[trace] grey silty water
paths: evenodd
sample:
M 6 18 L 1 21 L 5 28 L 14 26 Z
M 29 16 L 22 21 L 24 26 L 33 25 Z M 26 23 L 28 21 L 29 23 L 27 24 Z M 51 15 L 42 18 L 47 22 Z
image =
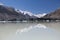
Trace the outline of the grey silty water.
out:
M 59 25 L 58 25 L 59 23 L 5 23 L 5 24 L 0 24 L 0 40 L 60 40 L 60 30 L 59 30 Z M 58 28 L 56 26 L 58 26 Z M 55 25 L 54 24 L 55 24 Z M 54 26 L 55 26 L 55 27 Z

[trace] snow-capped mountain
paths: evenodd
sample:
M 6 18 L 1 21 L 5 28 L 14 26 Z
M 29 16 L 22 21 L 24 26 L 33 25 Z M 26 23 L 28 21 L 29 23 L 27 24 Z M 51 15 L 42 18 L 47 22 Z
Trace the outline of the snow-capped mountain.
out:
M 37 14 L 33 16 L 35 16 L 39 18 L 40 18 L 46 15 L 46 13 L 42 13 L 44 14 Z
M 15 8 L 6 6 L 1 3 L 0 4 L 0 21 L 4 20 L 5 21 L 17 21 L 15 20 L 19 21 L 26 20 L 36 19 L 41 17 L 45 15 L 46 14 L 33 14 L 32 12 L 19 10 Z
M 19 13 L 20 13 L 20 12 L 25 15 L 28 14 L 30 16 L 34 15 L 31 13 L 31 12 L 19 10 L 17 9 L 14 10 Z
M 46 15 L 46 13 L 38 14 L 34 14 L 30 12 L 26 11 L 19 10 L 15 9 L 16 12 L 17 10 L 18 14 L 20 12 L 25 15 L 27 16 L 28 15 L 33 18 L 36 17 L 40 18 Z

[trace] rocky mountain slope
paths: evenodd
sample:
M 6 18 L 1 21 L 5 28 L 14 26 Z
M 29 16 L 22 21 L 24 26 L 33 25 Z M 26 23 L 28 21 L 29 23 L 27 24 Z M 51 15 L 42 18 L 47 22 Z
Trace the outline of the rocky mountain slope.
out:
M 48 14 L 43 17 L 44 18 L 56 19 L 60 19 L 60 8 Z
M 0 20 L 3 21 L 4 20 L 5 21 L 9 20 L 7 21 L 12 20 L 10 21 L 16 20 L 20 20 L 24 19 L 24 14 L 23 16 L 20 12 L 20 14 L 16 12 L 14 8 L 1 5 L 0 6 Z

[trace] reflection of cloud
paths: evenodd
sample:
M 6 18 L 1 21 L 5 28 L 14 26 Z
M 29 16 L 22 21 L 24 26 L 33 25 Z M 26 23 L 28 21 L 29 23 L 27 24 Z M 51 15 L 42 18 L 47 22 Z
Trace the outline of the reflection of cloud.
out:
M 16 33 L 20 33 L 27 32 L 34 28 L 41 28 L 46 29 L 46 26 L 45 26 L 41 24 L 36 24 L 38 25 L 31 26 L 27 28 L 19 29 L 18 29 Z

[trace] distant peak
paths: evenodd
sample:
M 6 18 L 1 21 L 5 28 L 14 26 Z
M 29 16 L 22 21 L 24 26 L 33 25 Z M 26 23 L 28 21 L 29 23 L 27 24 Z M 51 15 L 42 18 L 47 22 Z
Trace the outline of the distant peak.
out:
M 4 5 L 4 4 L 0 2 L 0 5 Z
M 24 14 L 27 14 L 31 16 L 34 15 L 32 13 L 28 11 L 24 11 Z

